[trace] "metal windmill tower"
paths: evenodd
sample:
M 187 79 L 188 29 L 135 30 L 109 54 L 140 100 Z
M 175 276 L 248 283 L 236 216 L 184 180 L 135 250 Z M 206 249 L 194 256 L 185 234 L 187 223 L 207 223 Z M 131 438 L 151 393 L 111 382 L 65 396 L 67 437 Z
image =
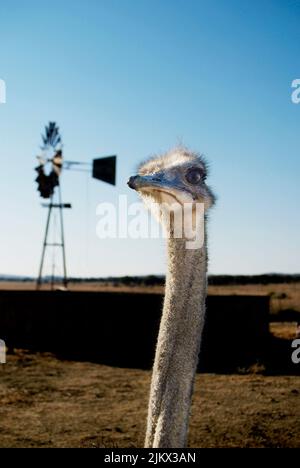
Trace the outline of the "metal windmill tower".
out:
M 93 178 L 106 182 L 112 185 L 116 185 L 116 156 L 111 156 L 95 159 L 91 163 L 87 163 L 76 161 L 64 161 L 62 140 L 59 132 L 59 128 L 55 122 L 50 122 L 45 128 L 45 133 L 42 137 L 43 142 L 41 155 L 37 157 L 39 164 L 35 169 L 39 175 L 35 179 L 38 185 L 38 190 L 42 199 L 48 199 L 50 203 L 41 205 L 48 209 L 44 239 L 38 277 L 36 285 L 37 289 L 41 289 L 46 250 L 49 248 L 55 249 L 59 247 L 62 253 L 62 259 L 63 275 L 62 279 L 63 287 L 67 289 L 68 282 L 67 271 L 65 241 L 63 211 L 72 207 L 70 203 L 62 203 L 61 181 L 60 177 L 63 169 L 75 170 L 85 172 L 91 172 Z M 59 210 L 60 240 L 57 242 L 49 242 L 49 228 L 54 210 Z M 54 289 L 55 275 L 55 264 L 53 260 L 52 268 L 51 283 L 51 289 Z

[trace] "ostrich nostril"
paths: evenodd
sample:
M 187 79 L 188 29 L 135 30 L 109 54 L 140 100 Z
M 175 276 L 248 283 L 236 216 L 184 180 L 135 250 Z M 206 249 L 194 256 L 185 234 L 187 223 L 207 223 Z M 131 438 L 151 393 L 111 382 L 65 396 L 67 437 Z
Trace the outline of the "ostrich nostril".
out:
M 135 189 L 136 188 L 136 184 L 135 184 L 137 177 L 138 176 L 131 176 L 128 181 L 127 183 L 128 185 L 131 189 Z

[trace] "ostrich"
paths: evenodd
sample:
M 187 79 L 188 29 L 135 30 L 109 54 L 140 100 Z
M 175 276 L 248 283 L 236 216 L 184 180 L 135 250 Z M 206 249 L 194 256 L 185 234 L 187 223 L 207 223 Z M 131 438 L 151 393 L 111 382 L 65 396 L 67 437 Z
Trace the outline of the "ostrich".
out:
M 168 262 L 163 310 L 157 344 L 150 391 L 145 447 L 162 448 L 181 448 L 186 446 L 190 408 L 205 313 L 207 259 L 206 242 L 196 249 L 186 249 L 186 237 L 174 237 L 174 225 L 171 220 L 168 226 L 169 233 L 167 242 Z M 162 207 L 176 203 L 182 210 L 187 202 L 193 207 L 201 203 L 205 212 L 214 204 L 215 198 L 212 191 L 206 184 L 207 166 L 202 156 L 179 147 L 161 156 L 154 157 L 139 166 L 138 175 L 131 177 L 128 182 L 129 187 L 137 191 L 146 203 L 152 202 L 152 207 L 156 205 L 161 222 L 165 222 L 165 211 Z M 194 209 L 190 213 L 190 220 L 193 224 Z M 201 220 L 205 224 L 206 215 Z

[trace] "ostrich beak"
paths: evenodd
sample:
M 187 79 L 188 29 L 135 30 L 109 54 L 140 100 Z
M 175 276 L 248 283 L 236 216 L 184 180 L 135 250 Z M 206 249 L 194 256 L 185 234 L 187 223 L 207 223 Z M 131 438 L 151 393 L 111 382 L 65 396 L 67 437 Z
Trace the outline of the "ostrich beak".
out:
M 172 197 L 176 202 L 181 204 L 185 202 L 189 202 L 193 201 L 192 195 L 180 187 L 179 182 L 177 185 L 173 180 L 171 181 L 166 179 L 162 173 L 159 173 L 151 175 L 137 175 L 130 177 L 127 183 L 130 188 L 135 190 L 139 192 L 162 192 Z
M 139 176 L 131 176 L 128 181 L 127 184 L 131 189 L 136 189 L 136 182 Z
M 156 176 L 144 176 L 136 175 L 131 177 L 130 177 L 127 183 L 130 188 L 138 191 L 139 190 L 145 188 L 163 187 L 162 179 Z

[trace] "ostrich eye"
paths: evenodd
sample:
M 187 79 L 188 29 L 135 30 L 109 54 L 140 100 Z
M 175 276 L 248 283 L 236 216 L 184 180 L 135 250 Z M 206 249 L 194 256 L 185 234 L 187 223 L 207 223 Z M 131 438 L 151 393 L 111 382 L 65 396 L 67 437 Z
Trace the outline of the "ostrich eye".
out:
M 200 181 L 205 179 L 204 174 L 202 170 L 198 168 L 193 168 L 195 169 L 191 169 L 187 172 L 186 177 L 187 182 L 194 185 L 199 183 Z

